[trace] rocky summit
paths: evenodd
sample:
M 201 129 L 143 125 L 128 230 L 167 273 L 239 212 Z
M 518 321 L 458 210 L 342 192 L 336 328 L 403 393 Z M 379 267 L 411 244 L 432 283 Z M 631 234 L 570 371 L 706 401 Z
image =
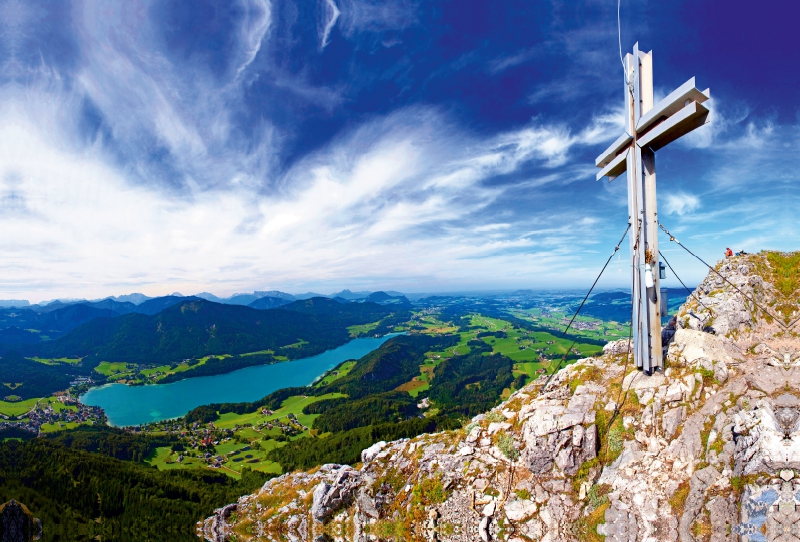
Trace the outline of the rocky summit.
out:
M 703 281 L 664 330 L 666 369 L 648 376 L 635 369 L 626 340 L 607 344 L 601 357 L 584 359 L 559 371 L 545 388 L 542 378 L 513 393 L 505 402 L 457 430 L 386 443 L 380 442 L 363 451 L 360 465 L 326 465 L 310 471 L 290 473 L 268 481 L 259 492 L 221 509 L 197 527 L 209 542 L 256 540 L 327 541 L 408 540 L 431 541 L 533 541 L 602 540 L 618 542 L 649 541 L 800 541 L 800 345 L 796 291 L 800 281 L 800 254 L 762 253 L 723 260 Z

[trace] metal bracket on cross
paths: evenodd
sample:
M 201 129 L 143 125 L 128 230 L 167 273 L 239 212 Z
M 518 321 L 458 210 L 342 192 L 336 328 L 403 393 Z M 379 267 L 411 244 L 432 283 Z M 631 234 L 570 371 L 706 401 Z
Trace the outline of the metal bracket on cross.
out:
M 597 157 L 595 165 L 602 170 L 597 173 L 597 180 L 607 176 L 610 182 L 627 170 L 628 188 L 629 221 L 634 231 L 630 238 L 632 276 L 634 357 L 638 367 L 648 373 L 663 366 L 658 258 L 658 225 L 654 152 L 708 122 L 709 109 L 702 104 L 710 99 L 710 90 L 701 91 L 696 88 L 694 77 L 683 84 L 657 104 L 653 105 L 653 75 L 652 52 L 639 51 L 638 42 L 624 60 L 627 75 L 625 84 L 626 122 L 625 132 L 601 154 Z

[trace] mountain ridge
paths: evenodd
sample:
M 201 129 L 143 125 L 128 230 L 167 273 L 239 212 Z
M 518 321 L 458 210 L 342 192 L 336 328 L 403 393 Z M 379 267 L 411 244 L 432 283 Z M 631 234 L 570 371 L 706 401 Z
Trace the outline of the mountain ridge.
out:
M 633 368 L 627 339 L 606 344 L 602 356 L 582 359 L 558 371 L 549 381 L 545 376 L 512 393 L 506 400 L 460 429 L 389 442 L 378 442 L 362 451 L 360 465 L 329 464 L 309 471 L 294 471 L 268 481 L 260 491 L 221 509 L 202 523 L 203 535 L 211 542 L 255 540 L 248 532 L 259 533 L 259 538 L 307 541 L 341 537 L 360 542 L 376 539 L 461 541 L 474 540 L 622 541 L 735 540 L 741 534 L 758 533 L 763 540 L 784 541 L 800 517 L 793 495 L 800 491 L 800 398 L 800 341 L 793 332 L 800 306 L 792 296 L 800 282 L 800 254 L 765 253 L 724 260 L 704 279 L 663 332 L 667 369 L 648 376 Z

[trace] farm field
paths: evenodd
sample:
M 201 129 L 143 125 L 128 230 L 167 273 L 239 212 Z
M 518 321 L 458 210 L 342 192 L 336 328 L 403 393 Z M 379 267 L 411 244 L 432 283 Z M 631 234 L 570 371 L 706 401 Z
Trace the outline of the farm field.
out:
M 93 370 L 108 377 L 113 376 L 133 375 L 134 373 L 133 369 L 129 368 L 130 364 L 122 362 L 113 362 L 103 361 Z
M 37 362 L 42 363 L 49 365 L 53 365 L 66 363 L 71 364 L 76 364 L 80 362 L 83 358 L 45 358 L 33 357 L 29 358 Z
M 626 338 L 628 334 L 628 324 L 609 321 L 604 321 L 594 317 L 578 315 L 569 331 L 570 335 L 582 337 L 589 339 L 611 341 Z M 573 314 L 554 309 L 547 310 L 539 308 L 524 310 L 510 310 L 512 314 L 521 319 L 526 320 L 543 327 L 552 328 L 557 335 L 559 330 L 563 331 L 572 318 Z
M 331 393 L 319 396 L 296 396 L 290 397 L 283 402 L 281 408 L 266 416 L 259 411 L 244 414 L 226 413 L 221 415 L 215 423 L 215 426 L 222 429 L 245 425 L 258 424 L 276 420 L 287 417 L 291 413 L 303 426 L 310 427 L 314 420 L 319 415 L 309 415 L 301 413 L 304 407 L 315 402 L 327 399 L 331 399 L 346 396 L 340 393 Z
M 281 468 L 279 464 L 266 460 L 265 455 L 271 449 L 285 445 L 285 443 L 280 443 L 270 440 L 260 444 L 255 449 L 248 444 L 232 441 L 225 442 L 216 447 L 216 455 L 227 456 L 228 460 L 216 469 L 235 478 L 241 477 L 242 468 L 247 467 L 264 473 L 281 474 Z M 170 447 L 158 447 L 152 455 L 144 460 L 144 462 L 161 470 L 181 469 L 190 468 L 211 468 L 203 457 L 197 457 L 191 453 L 172 451 Z M 248 447 L 247 451 L 240 451 Z M 182 461 L 177 460 L 182 456 Z M 238 453 L 227 455 L 237 451 Z
M 14 416 L 18 416 L 26 413 L 32 409 L 41 398 L 30 398 L 25 400 L 16 402 L 0 401 L 0 414 L 11 417 Z
M 420 365 L 420 374 L 397 388 L 396 391 L 404 391 L 415 397 L 429 389 L 434 370 L 443 360 L 456 355 L 468 354 L 471 349 L 468 343 L 477 339 L 482 341 L 492 348 L 492 353 L 499 353 L 511 359 L 514 363 L 514 376 L 524 375 L 526 383 L 536 378 L 545 370 L 549 371 L 558 363 L 570 347 L 576 336 L 584 338 L 597 340 L 601 337 L 612 340 L 616 339 L 617 325 L 612 323 L 600 328 L 601 332 L 610 327 L 614 332 L 606 334 L 585 330 L 573 334 L 571 329 L 569 338 L 563 338 L 557 330 L 561 320 L 550 316 L 547 323 L 553 328 L 553 332 L 541 331 L 532 331 L 517 327 L 507 320 L 476 314 L 469 316 L 468 331 L 458 331 L 458 328 L 438 320 L 436 316 L 428 314 L 424 316 L 417 315 L 417 320 L 424 329 L 423 333 L 457 333 L 461 336 L 458 343 L 444 351 L 433 351 L 426 353 L 426 362 Z M 579 342 L 572 346 L 571 357 L 589 357 L 602 351 L 601 345 Z M 517 310 L 515 316 L 526 320 L 533 321 L 527 312 Z M 586 319 L 588 323 L 597 320 Z
M 340 366 L 329 371 L 315 384 L 315 387 L 321 387 L 331 383 L 337 379 L 347 375 L 355 365 L 356 361 L 354 360 L 343 362 Z
M 303 407 L 321 400 L 344 397 L 341 393 L 332 393 L 316 397 L 294 396 L 287 398 L 278 410 L 266 415 L 259 410 L 245 414 L 223 413 L 213 424 L 214 432 L 227 431 L 228 436 L 214 446 L 211 455 L 215 458 L 219 456 L 224 458 L 216 468 L 222 472 L 235 477 L 240 476 L 242 468 L 246 467 L 263 472 L 281 474 L 281 466 L 266 459 L 266 455 L 270 450 L 286 445 L 285 440 L 295 440 L 308 437 L 310 428 L 318 414 L 302 414 Z M 199 447 L 182 451 L 174 451 L 169 447 L 160 447 L 144 461 L 162 470 L 184 468 L 210 468 L 209 463 L 204 456 L 206 450 Z M 297 434 L 285 438 L 283 427 L 294 427 Z M 178 461 L 179 456 L 183 456 L 182 461 Z
M 41 432 L 49 433 L 71 429 L 77 428 L 81 424 L 77 422 L 60 422 L 58 423 L 46 423 L 41 425 L 40 428 Z
M 354 338 L 367 335 L 376 328 L 377 328 L 381 321 L 375 321 L 377 322 L 367 323 L 368 324 L 355 325 L 347 327 L 347 331 L 349 332 L 350 336 Z

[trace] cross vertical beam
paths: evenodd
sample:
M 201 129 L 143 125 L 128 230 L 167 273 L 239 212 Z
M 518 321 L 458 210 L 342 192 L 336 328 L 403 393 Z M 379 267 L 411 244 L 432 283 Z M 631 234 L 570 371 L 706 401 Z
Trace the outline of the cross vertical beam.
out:
M 661 315 L 659 299 L 660 291 L 658 237 L 658 225 L 656 192 L 655 153 L 649 149 L 637 149 L 642 167 L 642 182 L 645 195 L 643 239 L 645 272 L 648 268 L 653 277 L 653 287 L 643 289 L 641 296 L 642 304 L 646 306 L 646 312 L 643 317 L 643 327 L 648 331 L 647 348 L 643 350 L 643 354 L 641 368 L 647 372 L 651 372 L 654 368 L 664 368 L 661 335 Z
M 626 106 L 625 131 L 607 150 L 596 159 L 596 165 L 601 168 L 596 179 L 607 176 L 612 180 L 627 170 L 629 221 L 633 233 L 630 238 L 631 253 L 634 355 L 637 367 L 648 373 L 663 366 L 661 328 L 657 201 L 656 196 L 655 151 L 706 123 L 709 110 L 701 104 L 710 98 L 709 90 L 702 92 L 696 89 L 693 77 L 654 106 L 653 99 L 653 81 L 652 52 L 645 53 L 638 50 L 638 42 L 633 49 L 633 54 L 627 54 L 623 62 L 626 75 L 625 102 Z
M 655 153 L 648 148 L 642 148 L 638 145 L 636 128 L 642 116 L 653 108 L 652 53 L 639 52 L 637 43 L 634 47 L 633 54 L 626 55 L 625 60 L 629 81 L 626 90 L 626 132 L 632 135 L 634 144 L 628 155 L 627 175 L 629 196 L 629 219 L 634 233 L 631 237 L 631 253 L 634 341 L 634 357 L 638 367 L 648 373 L 663 366 L 661 343 L 658 276 L 658 232 L 655 174 Z M 654 284 L 648 288 L 648 268 Z

